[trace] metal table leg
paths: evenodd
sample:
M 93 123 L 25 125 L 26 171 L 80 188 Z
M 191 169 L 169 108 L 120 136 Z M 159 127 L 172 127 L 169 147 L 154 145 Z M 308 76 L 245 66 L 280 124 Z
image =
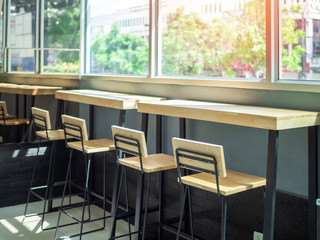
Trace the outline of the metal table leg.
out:
M 22 139 L 22 142 L 25 142 L 28 137 L 28 142 L 31 142 L 31 140 L 33 132 L 33 128 L 32 115 L 30 111 L 30 116 L 28 117 L 29 119 L 29 124 L 27 130 L 24 135 Z M 34 107 L 35 103 L 35 96 L 32 95 L 31 98 L 31 107 Z M 24 114 L 26 117 L 27 113 L 27 107 L 26 96 L 24 99 L 25 109 Z
M 264 240 L 272 240 L 274 233 L 274 219 L 275 209 L 276 191 L 277 169 L 278 155 L 279 131 L 269 130 L 268 143 L 268 149 L 267 168 L 267 172 L 266 177 L 267 181 L 266 186 L 265 202 L 264 215 L 264 229 L 263 227 Z
M 190 225 L 189 218 L 190 220 L 189 211 L 189 204 L 188 199 L 186 199 L 185 208 L 185 215 L 184 224 L 184 228 L 187 234 L 191 234 L 190 233 L 189 227 Z M 180 118 L 179 121 L 179 137 L 182 138 L 186 139 L 186 119 L 184 118 Z M 180 204 L 182 204 L 184 200 L 184 194 L 186 186 L 182 186 L 184 187 L 180 188 Z M 188 170 L 184 169 L 183 168 L 183 172 L 184 176 L 186 174 Z
M 313 126 L 308 128 L 308 213 L 309 231 L 308 240 L 317 240 L 317 217 L 316 200 L 318 197 L 318 131 L 317 126 Z
M 56 121 L 56 129 L 58 129 L 62 128 L 62 126 L 61 115 L 64 114 L 64 101 L 59 99 L 57 105 Z
M 140 230 L 141 216 L 143 199 L 144 179 L 144 175 L 141 171 L 140 173 L 139 171 L 138 176 L 137 190 L 136 197 L 135 216 L 135 231 L 139 231 Z M 141 233 L 136 233 L 134 239 L 137 240 L 139 239 L 139 234 Z
M 94 129 L 95 131 L 94 126 L 94 105 L 89 105 L 89 138 L 90 140 L 94 139 L 94 134 L 95 132 Z
M 163 201 L 162 197 L 163 189 L 162 185 L 163 179 L 163 173 L 161 170 L 158 174 L 157 189 L 158 187 L 158 200 L 159 208 L 158 219 L 159 223 L 158 236 L 158 240 L 162 239 L 161 238 L 161 233 L 162 219 L 163 213 L 162 209 Z M 161 154 L 162 150 L 162 117 L 161 115 L 157 115 L 156 118 L 156 152 Z
M 120 180 L 120 175 L 121 171 L 120 170 L 120 166 L 116 164 L 115 168 L 114 179 L 113 189 L 112 200 L 111 213 L 112 217 L 111 220 L 110 233 L 108 239 L 110 239 L 115 236 L 116 222 L 117 222 L 116 215 L 116 201 L 118 193 L 118 188 Z M 119 119 L 119 126 L 125 127 L 126 111 L 124 110 L 120 110 Z

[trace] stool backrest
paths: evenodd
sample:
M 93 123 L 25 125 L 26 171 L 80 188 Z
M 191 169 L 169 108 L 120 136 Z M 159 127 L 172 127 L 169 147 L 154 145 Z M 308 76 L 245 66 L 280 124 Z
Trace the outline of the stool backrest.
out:
M 65 134 L 65 138 L 68 146 L 67 138 L 68 139 L 75 139 L 83 142 L 84 141 L 88 141 L 88 135 L 87 131 L 86 124 L 85 120 L 67 115 L 62 115 L 61 118 L 62 118 L 62 122 Z
M 139 156 L 140 160 L 141 170 L 143 173 L 143 164 L 142 159 L 148 157 L 148 155 L 146 143 L 145 136 L 144 132 L 127 128 L 116 126 L 112 126 L 112 133 L 115 145 L 116 151 L 119 152 L 121 151 L 135 156 Z M 117 153 L 117 162 L 119 157 Z
M 0 115 L 1 119 L 5 120 L 4 119 L 6 118 L 4 117 L 8 115 L 6 102 L 4 101 L 0 101 Z
M 194 170 L 194 171 L 210 173 L 220 177 L 226 177 L 227 174 L 226 171 L 224 155 L 223 146 L 219 145 L 212 144 L 177 138 L 173 138 L 172 141 L 174 156 L 178 170 L 178 174 L 181 183 L 181 173 L 180 168 L 184 168 Z
M 32 113 L 33 121 L 36 126 L 47 131 L 47 130 L 51 130 L 51 124 L 49 111 L 42 109 L 34 107 L 31 108 Z

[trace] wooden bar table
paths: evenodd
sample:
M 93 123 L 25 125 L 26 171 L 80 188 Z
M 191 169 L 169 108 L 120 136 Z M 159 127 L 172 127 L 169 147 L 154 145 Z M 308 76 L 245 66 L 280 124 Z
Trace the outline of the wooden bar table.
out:
M 0 94 L 2 93 L 15 94 L 16 96 L 16 116 L 19 117 L 19 95 L 23 95 L 24 97 L 24 112 L 23 117 L 26 118 L 27 116 L 27 96 L 31 96 L 31 107 L 33 107 L 35 103 L 35 97 L 41 95 L 54 95 L 57 90 L 62 90 L 63 88 L 64 87 L 46 86 L 28 85 L 24 85 L 8 83 L 0 83 Z M 30 123 L 28 128 L 27 133 L 29 132 L 31 137 L 31 125 Z M 27 135 L 25 134 L 23 138 L 23 142 L 25 140 Z M 31 124 L 31 113 L 29 117 Z
M 82 90 L 64 90 L 56 92 L 55 97 L 60 100 L 76 102 L 80 103 L 89 104 L 89 132 L 90 130 L 89 137 L 93 138 L 94 128 L 94 106 L 98 106 L 116 109 L 120 109 L 119 122 L 119 126 L 125 126 L 125 118 L 127 110 L 132 110 L 137 109 L 138 103 L 143 102 L 158 102 L 166 99 L 159 97 L 153 97 L 111 92 L 92 90 L 80 89 Z M 142 117 L 141 126 L 141 130 L 145 132 L 145 136 L 147 137 L 148 114 L 143 112 Z M 113 189 L 117 188 L 120 178 L 120 170 L 118 165 L 116 165 Z M 111 214 L 114 212 L 115 203 L 117 192 L 113 190 Z M 115 232 L 116 222 L 113 218 L 110 233 L 111 236 L 114 236 Z M 136 211 L 140 211 L 142 204 L 142 197 L 141 201 L 137 201 L 136 206 Z M 140 220 L 136 219 L 136 228 L 140 229 L 139 228 Z M 136 193 L 140 195 L 144 193 L 142 193 Z M 139 179 L 143 182 L 143 180 Z
M 81 89 L 82 90 L 63 90 L 55 92 L 55 97 L 60 100 L 82 103 L 90 105 L 90 113 L 89 117 L 90 129 L 90 134 L 89 138 L 93 136 L 94 128 L 93 124 L 94 106 L 98 106 L 116 109 L 120 109 L 119 124 L 120 126 L 124 126 L 125 122 L 125 116 L 126 110 L 133 110 L 138 108 L 138 102 L 156 102 L 166 99 L 159 97 L 154 97 L 135 95 L 128 94 L 102 91 Z M 146 132 L 145 123 L 142 124 L 142 129 Z M 143 114 L 143 119 L 148 115 Z
M 186 122 L 185 119 L 193 119 L 235 125 L 264 129 L 268 130 L 268 145 L 267 168 L 266 176 L 267 180 L 264 213 L 264 240 L 272 240 L 274 237 L 274 220 L 276 189 L 279 136 L 279 131 L 304 127 L 308 127 L 308 200 L 309 240 L 316 240 L 316 200 L 318 196 L 318 160 L 317 141 L 318 135 L 317 126 L 320 125 L 320 113 L 316 112 L 263 107 L 218 103 L 181 100 L 168 100 L 154 103 L 138 103 L 138 112 L 152 114 L 175 117 L 180 117 L 180 137 L 185 138 L 186 134 L 185 126 Z
M 46 86 L 27 85 L 23 85 L 7 83 L 0 83 L 0 93 L 16 94 L 16 112 L 18 115 L 18 96 L 20 95 L 24 95 L 25 97 L 24 101 L 25 107 L 25 111 L 24 115 L 26 115 L 26 97 L 27 95 L 32 96 L 31 99 L 31 103 L 32 107 L 34 106 L 35 98 L 35 96 L 40 95 L 54 95 L 57 90 L 62 90 L 63 88 L 62 87 Z

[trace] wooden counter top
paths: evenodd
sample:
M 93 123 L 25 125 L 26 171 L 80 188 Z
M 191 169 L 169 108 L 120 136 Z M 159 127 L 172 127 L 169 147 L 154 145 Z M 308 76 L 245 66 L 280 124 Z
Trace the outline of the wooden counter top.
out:
M 165 99 L 166 98 L 144 96 L 121 93 L 110 92 L 94 90 L 88 90 L 82 89 L 80 90 L 73 90 L 57 91 L 55 95 L 57 99 L 76 102 L 99 106 L 125 110 L 133 109 L 137 109 L 137 102 L 157 102 Z
M 17 94 L 28 95 L 34 95 L 32 96 L 39 95 L 54 95 L 57 90 L 59 90 L 63 89 L 62 87 L 44 86 L 29 85 L 25 85 L 6 83 L 0 83 L 0 92 L 3 93 Z
M 313 126 L 320 125 L 320 113 L 316 112 L 285 109 L 251 106 L 243 105 L 206 102 L 183 100 L 165 100 L 167 101 L 144 103 L 138 103 L 138 112 L 154 114 L 191 119 L 201 120 L 229 124 L 265 129 L 274 130 L 281 130 Z

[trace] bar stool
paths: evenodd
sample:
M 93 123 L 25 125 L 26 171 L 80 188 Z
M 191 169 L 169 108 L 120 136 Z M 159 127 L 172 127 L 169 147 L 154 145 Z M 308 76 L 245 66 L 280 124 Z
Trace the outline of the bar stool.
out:
M 135 234 L 135 239 L 138 239 L 140 232 L 140 223 L 142 207 L 144 177 L 146 174 L 147 180 L 147 187 L 145 207 L 142 231 L 142 239 L 145 239 L 146 223 L 148 208 L 150 185 L 150 177 L 151 173 L 156 173 L 162 171 L 174 169 L 176 168 L 175 162 L 173 157 L 162 153 L 156 154 L 148 155 L 144 132 L 117 126 L 112 126 L 112 132 L 115 146 L 117 153 L 117 164 L 121 166 L 131 168 L 139 171 L 138 180 L 136 200 L 135 219 L 135 231 L 121 236 L 110 236 L 110 239 L 118 238 L 133 234 Z M 112 215 L 112 219 L 110 231 L 112 232 L 117 216 L 117 212 L 121 187 L 121 181 L 117 188 L 112 191 L 117 191 L 117 195 L 115 211 Z M 121 158 L 122 152 L 130 155 L 134 157 Z M 161 204 L 157 210 L 161 211 Z
M 105 195 L 106 179 L 105 173 L 106 169 L 106 152 L 109 151 L 114 150 L 114 142 L 110 139 L 102 139 L 88 140 L 88 136 L 87 131 L 86 124 L 84 119 L 77 118 L 66 115 L 62 115 L 62 122 L 64 130 L 66 146 L 69 150 L 69 160 L 65 183 L 63 191 L 55 235 L 55 239 L 57 239 L 58 230 L 61 216 L 61 213 L 63 213 L 70 217 L 77 222 L 81 224 L 80 229 L 80 233 L 68 237 L 72 237 L 79 236 L 80 240 L 82 239 L 82 235 L 85 234 L 101 230 L 105 228 L 105 223 L 106 217 L 105 213 L 106 197 Z M 83 195 L 82 212 L 81 221 L 65 211 L 75 207 L 75 206 L 64 207 L 63 205 L 67 185 L 67 181 L 71 174 L 71 166 L 73 149 L 82 152 L 84 156 L 84 162 L 86 174 L 85 181 L 85 186 L 81 189 L 83 189 Z M 88 190 L 89 183 L 92 155 L 95 153 L 104 153 L 103 174 L 103 196 Z M 90 208 L 90 204 L 89 195 L 93 195 L 95 197 L 99 199 L 103 202 L 103 217 L 94 219 L 91 219 Z M 99 220 L 103 220 L 103 227 L 85 232 L 83 232 L 83 224 L 90 222 L 97 221 Z M 89 219 L 87 220 L 84 219 L 86 204 L 88 207 Z
M 8 114 L 7 110 L 7 106 L 5 101 L 0 101 L 0 125 L 4 126 L 5 128 L 5 138 L 7 142 L 9 137 L 8 131 L 10 127 L 12 127 L 17 126 L 15 127 L 27 125 L 29 124 L 29 119 L 19 119 L 14 115 L 12 115 Z
M 53 198 L 52 197 L 53 188 L 64 184 L 64 182 L 54 182 L 55 162 L 56 143 L 60 140 L 64 140 L 64 133 L 63 129 L 52 130 L 50 116 L 49 111 L 34 107 L 31 108 L 33 125 L 36 129 L 36 135 L 39 139 L 37 153 L 33 169 L 30 185 L 28 189 L 28 194 L 27 201 L 24 213 L 24 217 L 28 217 L 27 212 L 28 206 L 30 199 L 31 194 L 44 202 L 43 210 L 42 213 L 35 213 L 38 215 L 42 215 L 41 226 L 41 230 L 50 230 L 56 227 L 52 227 L 44 229 L 43 227 L 45 215 L 51 211 L 51 205 L 48 206 L 48 210 L 46 212 L 47 202 L 52 202 Z M 39 160 L 39 152 L 42 140 L 42 139 L 47 140 L 52 142 L 52 146 L 51 150 L 49 163 L 48 168 L 48 172 L 47 181 L 46 185 L 38 186 L 33 186 L 34 178 L 36 170 Z M 45 188 L 45 193 L 44 197 L 40 195 L 39 191 Z M 70 205 L 71 203 L 71 195 L 70 197 Z M 33 216 L 34 214 L 30 215 Z
M 225 240 L 226 230 L 227 202 L 227 196 L 259 187 L 264 187 L 266 184 L 266 179 L 264 178 L 242 173 L 229 170 L 226 170 L 224 155 L 223 146 L 188 140 L 179 138 L 173 138 L 172 140 L 174 155 L 176 161 L 178 173 L 178 182 L 185 185 L 183 205 L 181 207 L 181 212 L 178 230 L 176 239 L 179 239 L 186 201 L 187 197 L 189 204 L 189 213 L 191 226 L 190 227 L 192 238 L 193 239 L 193 235 L 191 200 L 190 186 L 193 187 L 216 193 L 221 197 L 222 201 L 221 232 L 221 239 Z M 186 175 L 182 177 L 181 168 L 198 172 L 196 173 L 189 173 L 186 170 Z

